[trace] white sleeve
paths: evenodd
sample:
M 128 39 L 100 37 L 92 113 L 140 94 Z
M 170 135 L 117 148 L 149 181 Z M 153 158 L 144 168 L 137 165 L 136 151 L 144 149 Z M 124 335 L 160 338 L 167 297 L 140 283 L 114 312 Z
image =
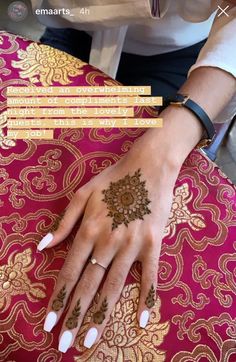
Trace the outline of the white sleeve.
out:
M 195 69 L 202 66 L 215 67 L 222 69 L 236 77 L 236 6 L 232 6 L 230 10 L 228 8 L 226 11 L 229 16 L 223 14 L 218 17 L 219 11 L 217 14 L 207 41 L 200 53 L 196 62 L 190 69 L 188 75 Z M 214 123 L 222 123 L 232 118 L 236 113 L 236 92 L 232 99 L 221 113 L 217 117 L 214 121 Z M 222 9 L 226 8 L 222 5 Z

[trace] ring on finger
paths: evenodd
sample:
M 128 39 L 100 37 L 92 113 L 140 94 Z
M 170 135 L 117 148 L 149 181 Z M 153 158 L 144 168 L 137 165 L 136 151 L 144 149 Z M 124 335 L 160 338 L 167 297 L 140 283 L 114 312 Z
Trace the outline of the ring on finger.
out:
M 106 267 L 99 262 L 98 262 L 96 258 L 92 257 L 91 256 L 90 261 L 93 265 L 97 265 L 96 264 L 100 266 L 104 269 L 106 270 L 108 268 Z

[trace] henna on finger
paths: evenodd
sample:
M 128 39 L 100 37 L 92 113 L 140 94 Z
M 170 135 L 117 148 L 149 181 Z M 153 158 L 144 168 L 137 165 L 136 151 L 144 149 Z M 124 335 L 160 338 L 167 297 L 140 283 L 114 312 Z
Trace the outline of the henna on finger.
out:
M 153 284 L 152 283 L 150 290 L 149 289 L 148 295 L 145 301 L 145 303 L 148 308 L 152 308 L 155 304 L 155 289 Z
M 104 322 L 105 316 L 105 312 L 107 311 L 108 307 L 107 297 L 105 297 L 99 310 L 93 314 L 93 322 L 97 324 L 102 324 L 103 320 Z
M 53 300 L 52 306 L 52 310 L 57 311 L 58 311 L 62 308 L 64 307 L 64 301 L 66 294 L 66 285 L 64 285 L 61 289 L 57 295 L 56 299 Z
M 79 299 L 76 304 L 72 312 L 70 317 L 67 320 L 65 324 L 68 329 L 72 329 L 77 328 L 78 324 L 78 317 L 80 316 L 81 312 L 81 310 L 80 299 Z
M 141 169 L 138 169 L 132 176 L 128 175 L 121 179 L 116 182 L 110 182 L 110 186 L 107 190 L 103 190 L 104 198 L 102 199 L 107 205 L 109 211 L 107 215 L 113 218 L 112 226 L 112 230 L 118 227 L 118 225 L 123 224 L 127 226 L 132 221 L 139 219 L 143 220 L 143 216 L 151 213 L 151 211 L 148 207 L 148 204 L 151 202 L 148 198 L 148 192 L 145 188 L 146 181 L 140 181 L 141 173 Z
M 50 230 L 51 233 L 55 232 L 58 228 L 61 221 L 65 214 L 66 210 L 65 208 L 58 216 L 55 221 Z

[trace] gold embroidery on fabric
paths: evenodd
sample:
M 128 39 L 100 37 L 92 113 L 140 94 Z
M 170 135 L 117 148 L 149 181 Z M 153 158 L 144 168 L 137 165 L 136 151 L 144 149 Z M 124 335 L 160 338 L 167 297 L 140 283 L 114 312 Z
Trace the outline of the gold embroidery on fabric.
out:
M 158 348 L 163 342 L 169 331 L 170 323 L 166 322 L 160 323 L 160 306 L 161 302 L 158 296 L 155 304 L 150 313 L 150 319 L 146 329 L 140 329 L 136 315 L 139 300 L 140 286 L 139 282 L 124 286 L 120 299 L 116 304 L 106 325 L 102 336 L 96 345 L 90 349 L 84 348 L 83 345 L 84 338 L 100 297 L 99 292 L 95 297 L 92 305 L 89 309 L 85 316 L 83 325 L 81 327 L 75 342 L 75 346 L 81 354 L 77 357 L 73 357 L 75 362 L 88 362 L 107 361 L 111 362 L 116 361 L 122 362 L 129 361 L 144 361 L 146 356 L 148 356 L 148 361 L 162 362 L 166 361 L 166 352 Z
M 99 173 L 108 167 L 112 165 L 112 161 L 107 159 L 103 160 L 102 159 L 101 165 L 102 166 L 98 165 L 98 160 L 97 160 L 94 159 L 89 162 L 89 166 L 91 167 L 91 171 L 93 174 L 97 174 Z
M 21 78 L 27 78 L 33 83 L 40 83 L 44 86 L 49 86 L 53 85 L 53 82 L 57 82 L 63 85 L 67 85 L 71 83 L 70 77 L 76 77 L 79 75 L 83 74 L 83 70 L 81 68 L 87 63 L 85 63 L 78 59 L 73 57 L 70 55 L 43 44 L 32 43 L 24 50 L 18 50 L 17 54 L 20 60 L 18 61 L 12 61 L 12 66 L 16 68 L 20 68 L 22 70 L 19 73 Z
M 79 129 L 69 128 L 62 128 L 61 130 L 60 128 L 60 133 L 58 136 L 58 141 L 64 142 L 66 141 L 72 143 L 76 143 L 81 140 L 85 137 L 84 132 L 85 131 L 81 128 Z
M 107 205 L 109 211 L 107 215 L 113 218 L 112 229 L 118 228 L 118 225 L 123 224 L 127 226 L 132 221 L 139 219 L 143 220 L 143 216 L 151 213 L 150 209 L 148 208 L 148 204 L 151 202 L 148 198 L 148 192 L 145 188 L 146 181 L 140 181 L 141 174 L 141 170 L 138 169 L 133 176 L 127 175 L 121 179 L 116 182 L 110 182 L 109 189 L 101 191 L 104 195 L 104 199 L 102 199 Z
M 184 182 L 184 184 L 176 188 L 174 192 L 174 196 L 171 210 L 169 218 L 168 223 L 165 230 L 165 236 L 173 237 L 176 231 L 176 224 L 187 223 L 194 230 L 200 230 L 206 227 L 206 225 L 203 216 L 200 214 L 193 213 L 191 214 L 186 205 L 192 200 L 193 196 L 190 192 L 188 184 Z
M 106 85 L 118 85 L 118 81 L 117 83 L 115 80 L 113 84 L 106 84 L 106 81 L 110 82 L 111 81 L 107 75 L 97 70 L 93 70 L 91 71 L 85 75 L 85 79 L 87 84 L 91 86 L 98 86 L 102 85 L 100 82 L 101 78 L 103 81 L 105 86 Z M 99 81 L 97 83 L 96 79 L 97 77 Z
M 191 310 L 187 310 L 182 313 L 182 315 L 177 315 L 173 316 L 172 321 L 174 324 L 178 325 L 179 328 L 177 332 L 177 336 L 179 340 L 183 340 L 187 330 L 187 326 L 195 317 L 195 313 Z
M 189 305 L 195 308 L 200 310 L 204 308 L 206 305 L 210 303 L 210 298 L 207 297 L 204 293 L 200 293 L 196 295 L 196 296 L 199 301 L 197 302 L 193 300 L 193 292 L 189 286 L 189 285 L 181 281 L 178 281 L 175 286 L 179 288 L 184 292 L 171 299 L 173 304 L 177 303 L 182 306 L 185 307 L 189 306 Z
M 102 143 L 106 144 L 118 139 L 121 139 L 126 135 L 130 137 L 136 138 L 144 133 L 142 129 L 140 128 L 136 129 L 130 128 L 131 129 L 125 128 L 116 128 L 114 133 L 114 129 L 110 129 L 106 128 L 105 129 L 99 128 L 94 128 L 89 131 L 89 139 L 92 141 L 99 141 Z
M 32 295 L 34 301 L 47 297 L 44 291 L 45 287 L 43 283 L 32 283 L 26 274 L 34 267 L 34 262 L 32 259 L 32 252 L 29 247 L 22 252 L 16 253 L 12 253 L 9 257 L 7 265 L 0 266 L 0 309 L 4 310 L 9 306 L 11 302 L 11 298 L 16 295 L 27 294 L 28 299 L 32 300 Z
M 8 149 L 15 146 L 16 144 L 16 142 L 14 140 L 7 138 L 6 132 L 2 129 L 7 127 L 7 112 L 2 112 L 4 113 L 0 114 L 0 148 L 4 149 Z
M 193 271 L 193 280 L 197 282 L 201 285 L 202 289 L 214 288 L 214 294 L 220 304 L 225 307 L 231 307 L 234 301 L 231 294 L 233 290 L 236 295 L 236 287 L 233 274 L 227 267 L 227 263 L 231 261 L 231 262 L 235 263 L 236 259 L 236 254 L 222 254 L 218 261 L 218 264 L 223 273 L 217 272 L 216 270 L 207 268 L 207 264 L 206 263 L 201 256 L 197 255 L 197 260 L 194 262 L 192 267 Z
M 198 319 L 192 322 L 188 321 L 188 325 L 182 325 L 182 335 L 178 338 L 182 340 L 185 336 L 192 342 L 197 344 L 197 345 L 192 352 L 186 351 L 181 351 L 177 353 L 171 360 L 171 362 L 176 362 L 183 361 L 190 362 L 200 361 L 201 357 L 205 357 L 210 361 L 214 361 L 225 362 L 229 361 L 231 355 L 235 354 L 235 343 L 236 333 L 235 320 L 227 313 L 223 313 L 218 316 L 213 316 L 208 319 Z M 218 328 L 224 324 L 228 325 L 227 326 L 226 333 L 227 336 L 224 341 L 221 334 Z M 211 339 L 211 344 L 209 341 L 207 346 L 200 343 L 201 337 L 203 333 Z M 174 324 L 178 324 L 182 318 L 182 316 L 174 316 L 172 320 Z M 185 324 L 188 318 L 193 320 L 193 315 L 189 311 L 188 316 L 185 312 Z M 216 350 L 218 353 L 218 349 L 221 357 L 219 361 L 215 352 Z M 213 350 L 208 346 L 215 345 L 217 347 Z
M 133 142 L 129 140 L 130 141 L 126 140 L 128 141 L 124 141 L 121 147 L 122 152 L 126 152 L 125 153 L 130 150 L 133 144 Z

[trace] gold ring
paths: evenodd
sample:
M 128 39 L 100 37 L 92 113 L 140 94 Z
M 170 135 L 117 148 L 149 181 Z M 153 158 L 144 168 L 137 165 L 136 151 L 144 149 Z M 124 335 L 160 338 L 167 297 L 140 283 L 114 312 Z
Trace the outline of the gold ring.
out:
M 100 266 L 106 270 L 107 268 L 101 264 L 94 258 L 90 258 L 90 262 L 94 265 L 96 265 L 96 264 Z

